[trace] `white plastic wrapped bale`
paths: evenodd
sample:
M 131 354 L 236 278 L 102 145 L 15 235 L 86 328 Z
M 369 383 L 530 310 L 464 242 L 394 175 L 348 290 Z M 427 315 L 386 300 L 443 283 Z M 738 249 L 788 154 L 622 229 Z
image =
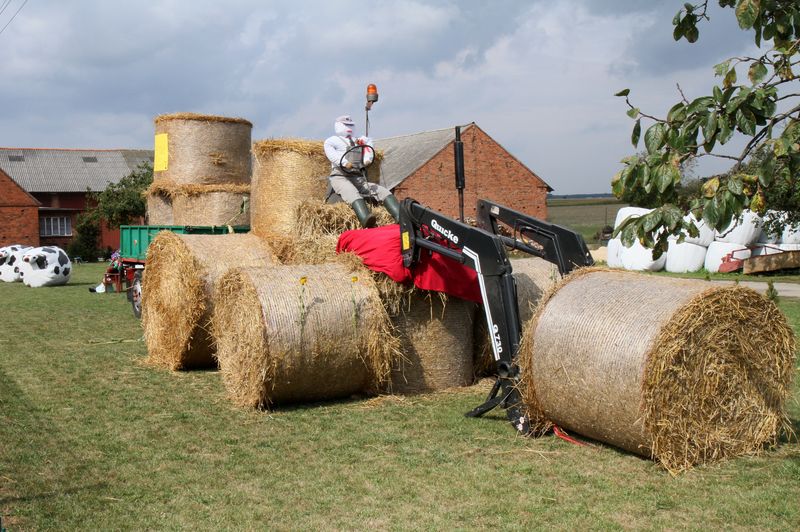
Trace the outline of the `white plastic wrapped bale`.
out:
M 751 251 L 745 247 L 739 244 L 724 242 L 718 242 L 714 241 L 707 249 L 704 266 L 707 271 L 713 273 L 718 272 L 725 256 L 735 252 L 734 259 L 745 259 L 751 257 Z
M 637 217 L 642 216 L 651 212 L 651 209 L 642 208 L 636 207 L 622 207 L 616 214 L 614 227 L 615 229 L 621 225 L 628 217 L 633 216 Z
M 695 272 L 701 270 L 704 266 L 706 254 L 706 247 L 696 244 L 686 242 L 682 243 L 675 241 L 670 241 L 667 254 L 665 270 L 669 272 L 678 273 Z
M 763 222 L 759 215 L 749 210 L 743 211 L 738 220 L 734 220 L 724 231 L 718 231 L 715 237 L 715 241 L 736 244 L 746 247 L 755 243 L 760 237 Z
M 659 271 L 663 269 L 666 263 L 667 253 L 662 254 L 659 258 L 654 260 L 652 255 L 653 250 L 644 247 L 636 240 L 631 247 L 621 246 L 620 255 L 620 260 L 624 269 L 632 271 Z
M 754 257 L 766 255 L 771 255 L 781 253 L 782 251 L 779 244 L 770 244 L 766 243 L 758 242 L 751 248 L 751 257 Z
M 800 226 L 794 226 L 788 225 L 785 226 L 780 238 L 780 243 L 785 244 L 793 244 L 795 245 L 800 244 Z
M 705 223 L 702 219 L 698 221 L 691 213 L 684 217 L 684 220 L 694 223 L 700 234 L 696 237 L 692 237 L 688 235 L 688 233 L 685 234 L 684 243 L 696 244 L 700 246 L 707 247 L 714 241 L 715 234 L 714 230 Z M 677 237 L 669 236 L 670 241 L 677 241 Z
M 15 244 L 0 248 L 0 281 L 7 282 L 17 282 L 21 281 L 21 277 L 19 267 L 21 263 L 22 254 L 31 247 L 30 246 Z
M 620 256 L 621 251 L 623 246 L 619 238 L 613 238 L 608 241 L 607 248 L 607 264 L 609 268 L 621 268 L 623 267 Z
M 788 243 L 780 243 L 782 244 L 778 244 L 778 246 L 781 250 L 786 251 L 800 251 L 800 244 Z
M 779 230 L 778 234 L 772 235 L 765 231 L 763 224 L 762 225 L 762 229 L 757 240 L 757 244 L 777 244 L 780 240 L 781 235 Z M 767 211 L 761 220 L 764 222 L 768 221 L 774 218 L 782 218 L 783 215 L 777 211 Z
M 22 270 L 22 280 L 25 285 L 32 287 L 56 286 L 66 284 L 71 276 L 71 261 L 62 249 L 54 246 L 44 246 L 26 250 L 21 260 L 27 264 L 28 269 Z

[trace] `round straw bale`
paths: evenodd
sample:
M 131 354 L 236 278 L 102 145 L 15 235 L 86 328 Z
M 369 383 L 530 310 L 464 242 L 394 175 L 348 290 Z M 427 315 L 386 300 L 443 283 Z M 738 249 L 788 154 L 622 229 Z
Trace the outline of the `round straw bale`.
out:
M 143 307 L 142 320 L 149 362 L 175 370 L 215 365 L 212 350 L 212 338 L 209 332 L 208 323 L 213 305 L 211 297 L 214 281 L 231 267 L 251 266 L 263 268 L 274 265 L 274 258 L 266 244 L 253 234 L 197 235 L 181 235 L 162 230 L 150 243 L 147 253 L 147 265 L 143 281 Z
M 173 206 L 175 225 L 249 225 L 250 219 L 250 213 L 248 199 L 249 194 L 220 191 L 214 191 L 206 193 L 191 195 L 182 195 L 176 196 L 173 202 Z
M 147 214 L 147 220 L 149 225 L 173 225 L 174 223 L 172 200 L 169 196 L 159 193 L 149 193 L 145 193 Z
M 532 417 L 546 425 L 547 420 L 584 435 L 657 460 L 671 472 L 730 456 L 755 453 L 766 445 L 774 444 L 786 421 L 784 407 L 794 366 L 795 338 L 779 308 L 753 290 L 737 286 L 709 286 L 707 282 L 647 276 L 631 273 L 591 269 L 568 276 L 555 290 L 526 328 L 520 359 L 524 377 L 523 395 Z
M 324 153 L 323 142 L 298 139 L 270 139 L 254 143 L 253 148 L 255 162 L 252 184 L 252 207 L 251 226 L 254 233 L 263 234 L 274 232 L 294 232 L 296 220 L 296 210 L 300 203 L 308 199 L 324 200 L 327 189 L 327 177 L 330 172 L 330 163 Z
M 239 406 L 266 408 L 273 404 L 338 398 L 376 390 L 385 378 L 397 344 L 390 334 L 390 324 L 370 277 L 355 275 L 341 264 L 278 266 L 269 269 L 243 268 L 229 272 L 218 281 L 215 296 L 214 327 L 217 343 L 217 356 L 229 398 Z
M 418 291 L 411 294 L 409 306 L 392 318 L 396 334 L 400 341 L 402 356 L 393 363 L 389 388 L 392 393 L 412 394 L 470 385 L 473 381 L 473 356 L 472 333 L 476 307 L 474 303 L 454 298 L 448 298 L 437 293 Z
M 251 136 L 252 124 L 245 119 L 188 113 L 178 113 L 158 116 L 155 120 L 155 136 L 167 134 L 166 168 L 160 171 L 156 164 L 154 174 L 154 181 L 166 180 L 181 184 L 249 183 L 251 175 Z
M 524 327 L 534 314 L 545 293 L 549 292 L 561 278 L 556 265 L 537 257 L 530 257 L 518 259 L 511 259 L 512 273 L 516 284 L 518 308 L 521 327 Z M 495 363 L 487 323 L 483 312 L 480 308 L 475 321 L 475 355 L 474 360 L 476 377 L 486 376 L 495 372 Z

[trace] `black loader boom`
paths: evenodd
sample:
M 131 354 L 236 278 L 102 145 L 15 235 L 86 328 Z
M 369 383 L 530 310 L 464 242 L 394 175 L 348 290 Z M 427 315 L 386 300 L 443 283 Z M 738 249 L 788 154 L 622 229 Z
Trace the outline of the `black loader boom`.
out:
M 498 406 L 505 408 L 509 419 L 520 433 L 527 434 L 530 430 L 530 422 L 522 409 L 518 386 L 520 374 L 517 358 L 521 337 L 521 331 L 516 286 L 506 248 L 518 250 L 540 257 L 557 265 L 562 276 L 577 267 L 593 265 L 593 260 L 581 236 L 573 231 L 529 216 L 486 200 L 479 200 L 477 206 L 478 228 L 455 220 L 423 206 L 410 197 L 402 201 L 400 217 L 401 243 L 404 266 L 411 267 L 418 261 L 420 252 L 426 250 L 443 255 L 476 271 L 498 376 L 486 401 L 465 415 L 472 417 L 478 417 Z M 503 226 L 511 236 L 501 234 Z

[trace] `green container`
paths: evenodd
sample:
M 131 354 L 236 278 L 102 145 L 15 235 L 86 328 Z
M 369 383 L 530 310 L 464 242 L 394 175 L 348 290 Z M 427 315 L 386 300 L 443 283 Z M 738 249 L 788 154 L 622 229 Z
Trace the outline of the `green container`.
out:
M 154 237 L 161 231 L 167 230 L 179 234 L 229 234 L 229 226 L 191 226 L 169 225 L 121 225 L 120 230 L 120 243 L 121 256 L 125 260 L 145 261 L 147 248 Z M 248 233 L 251 226 L 232 226 L 234 233 Z

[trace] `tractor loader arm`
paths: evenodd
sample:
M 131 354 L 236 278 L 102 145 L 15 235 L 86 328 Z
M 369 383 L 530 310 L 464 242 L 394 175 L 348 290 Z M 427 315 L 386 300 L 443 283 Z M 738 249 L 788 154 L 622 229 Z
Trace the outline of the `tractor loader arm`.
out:
M 567 229 L 528 216 L 484 200 L 478 202 L 479 227 L 474 227 L 427 208 L 409 197 L 402 201 L 400 214 L 401 248 L 404 266 L 411 268 L 416 264 L 422 249 L 443 255 L 476 271 L 498 376 L 486 401 L 465 415 L 472 417 L 478 417 L 498 406 L 505 408 L 509 419 L 518 431 L 524 434 L 530 433 L 530 423 L 522 407 L 518 386 L 520 374 L 517 358 L 521 337 L 521 328 L 516 287 L 506 250 L 506 246 L 535 255 L 557 264 L 562 275 L 578 266 L 592 265 L 592 260 L 581 236 Z M 515 229 L 513 238 L 500 235 L 497 220 Z

